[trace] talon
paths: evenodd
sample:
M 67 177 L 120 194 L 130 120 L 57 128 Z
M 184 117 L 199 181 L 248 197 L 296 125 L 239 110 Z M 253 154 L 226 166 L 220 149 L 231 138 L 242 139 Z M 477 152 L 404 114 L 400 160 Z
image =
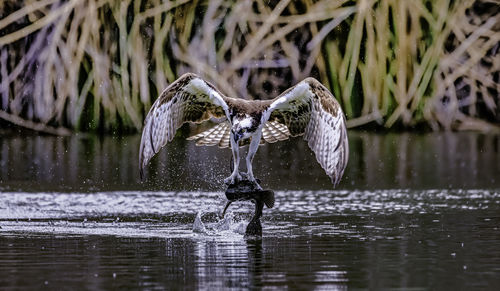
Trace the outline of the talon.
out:
M 254 184 L 257 190 L 262 190 L 264 189 L 260 186 L 259 182 L 261 181 L 258 181 L 255 177 L 254 179 L 253 173 L 248 173 L 246 174 L 247 176 L 249 181 L 253 184 Z
M 260 185 L 256 180 L 257 179 L 254 179 L 249 181 L 254 185 L 255 185 L 255 188 L 260 191 L 264 190 L 263 189 Z
M 224 178 L 224 183 L 228 185 L 236 184 L 237 182 L 241 180 L 241 176 L 238 174 L 234 175 L 232 175 L 225 179 Z

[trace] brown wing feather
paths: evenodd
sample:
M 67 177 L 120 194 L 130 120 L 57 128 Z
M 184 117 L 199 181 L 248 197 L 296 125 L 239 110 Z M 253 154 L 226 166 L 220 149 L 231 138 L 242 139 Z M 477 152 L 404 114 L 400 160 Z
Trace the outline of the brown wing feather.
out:
M 189 73 L 182 76 L 166 88 L 152 106 L 148 114 L 145 119 L 142 135 L 139 156 L 139 163 L 141 178 L 143 174 L 143 169 L 151 158 L 168 142 L 172 140 L 178 128 L 186 122 L 191 122 L 200 123 L 212 117 L 220 118 L 228 115 L 227 108 L 226 97 L 221 93 L 211 84 L 203 80 L 194 74 Z
M 333 184 L 337 185 L 340 181 L 348 161 L 348 145 L 347 132 L 345 122 L 345 118 L 340 106 L 332 94 L 319 82 L 313 78 L 308 78 L 289 89 L 279 96 L 274 99 L 266 113 L 269 121 L 281 123 L 286 126 L 292 136 L 304 135 L 304 139 L 308 142 L 309 147 L 313 150 L 319 163 L 331 179 Z

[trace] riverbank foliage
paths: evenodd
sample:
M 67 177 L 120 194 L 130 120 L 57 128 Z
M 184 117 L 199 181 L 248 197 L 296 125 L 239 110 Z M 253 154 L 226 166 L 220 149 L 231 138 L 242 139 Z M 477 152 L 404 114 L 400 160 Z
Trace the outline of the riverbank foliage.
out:
M 392 0 L 328 1 L 270 1 L 189 0 L 171 1 L 149 0 L 29 0 L 19 1 L 7 0 L 0 3 L 0 118 L 19 125 L 43 131 L 62 134 L 69 128 L 79 131 L 140 131 L 144 116 L 160 91 L 184 72 L 192 71 L 211 81 L 227 95 L 246 98 L 269 99 L 307 76 L 315 76 L 332 90 L 344 108 L 350 128 L 374 123 L 386 127 L 412 128 L 423 124 L 433 129 L 495 130 L 500 121 L 500 56 L 500 5 L 494 0 L 429 0 L 407 1 Z

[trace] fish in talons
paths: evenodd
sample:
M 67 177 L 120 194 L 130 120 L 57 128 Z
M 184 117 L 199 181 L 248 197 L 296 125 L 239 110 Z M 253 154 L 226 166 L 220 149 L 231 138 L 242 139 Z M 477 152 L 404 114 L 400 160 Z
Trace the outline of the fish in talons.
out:
M 231 204 L 236 201 L 252 201 L 255 205 L 255 212 L 246 229 L 245 236 L 256 236 L 258 237 L 262 236 L 262 226 L 260 220 L 261 216 L 262 218 L 264 204 L 269 208 L 273 208 L 275 201 L 274 191 L 270 190 L 263 190 L 259 183 L 259 179 L 250 180 L 245 173 L 239 172 L 242 179 L 229 185 L 225 193 L 226 197 L 228 200 L 222 212 L 221 217 L 224 218 L 226 211 Z

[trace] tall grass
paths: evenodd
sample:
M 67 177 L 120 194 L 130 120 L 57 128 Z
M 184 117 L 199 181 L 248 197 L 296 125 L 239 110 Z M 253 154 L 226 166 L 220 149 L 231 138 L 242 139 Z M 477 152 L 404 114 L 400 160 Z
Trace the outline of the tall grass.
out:
M 450 20 L 448 25 L 450 32 L 447 39 L 448 43 L 441 55 L 436 72 L 432 76 L 434 84 L 433 98 L 426 103 L 423 109 L 424 117 L 434 129 L 441 127 L 448 129 L 452 128 L 466 130 L 498 130 L 485 121 L 489 121 L 496 125 L 500 124 L 500 3 L 496 1 L 478 1 L 473 3 L 469 1 L 470 6 L 459 6 L 455 17 Z
M 24 126 L 55 133 L 65 133 L 64 127 L 87 131 L 140 130 L 145 114 L 160 91 L 184 72 L 192 71 L 210 80 L 227 95 L 256 99 L 268 99 L 305 77 L 313 75 L 330 87 L 342 104 L 352 127 L 375 122 L 390 128 L 396 124 L 410 127 L 424 122 L 434 129 L 491 129 L 500 119 L 498 112 L 499 70 L 498 45 L 500 41 L 498 4 L 486 1 L 419 0 L 415 1 L 384 0 L 336 1 L 270 1 L 189 0 L 171 1 L 149 0 L 63 0 L 17 1 L 7 0 L 0 4 L 0 118 Z M 487 5 L 487 9 L 481 8 L 476 5 Z
M 487 109 L 494 113 L 500 104 L 499 95 L 499 61 L 498 48 L 500 41 L 500 16 L 498 4 L 483 7 L 476 7 L 482 1 L 460 1 L 440 0 L 432 1 L 364 0 L 358 2 L 356 15 L 344 27 L 348 31 L 346 44 L 333 37 L 325 41 L 325 50 L 331 74 L 332 86 L 337 96 L 341 97 L 350 125 L 354 126 L 375 122 L 390 127 L 397 123 L 407 126 L 413 126 L 426 121 L 432 128 L 490 130 L 494 128 L 485 119 L 497 124 L 500 120 L 499 115 L 489 119 L 485 113 L 479 114 L 476 109 L 483 101 L 488 105 Z M 462 96 L 457 95 L 464 82 L 470 85 L 470 90 Z M 484 14 L 490 6 L 494 9 Z M 456 86 L 455 82 L 460 79 L 461 83 Z M 479 90 L 482 94 L 481 98 L 477 96 Z M 483 12 L 479 16 L 474 11 Z M 491 64 L 485 67 L 484 62 Z

